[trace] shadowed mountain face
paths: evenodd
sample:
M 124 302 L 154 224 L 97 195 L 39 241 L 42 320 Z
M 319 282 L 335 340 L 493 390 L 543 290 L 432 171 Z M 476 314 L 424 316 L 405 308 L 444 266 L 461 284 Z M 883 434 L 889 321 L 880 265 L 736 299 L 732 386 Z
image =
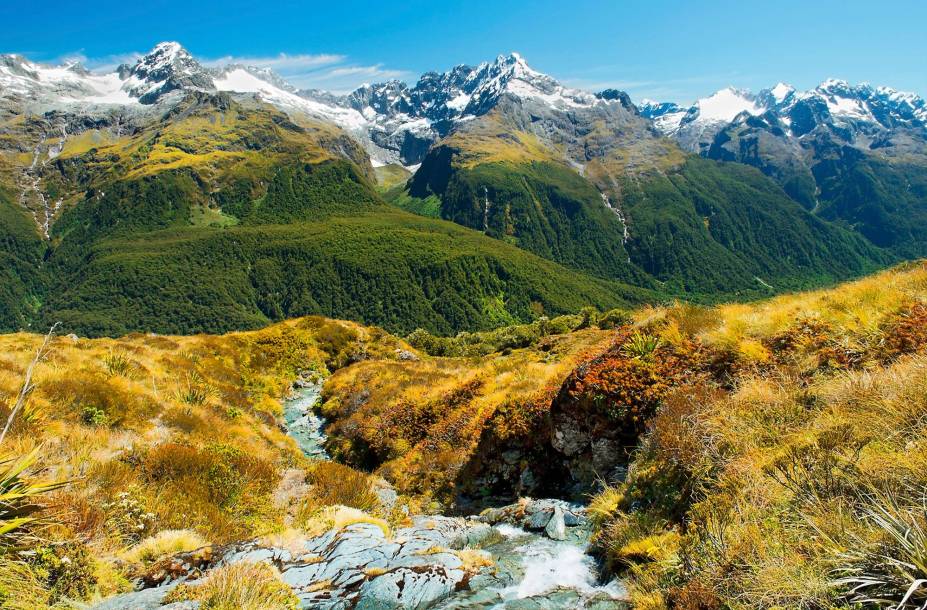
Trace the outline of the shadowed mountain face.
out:
M 177 43 L 162 43 L 147 55 L 111 74 L 92 74 L 78 65 L 48 68 L 11 55 L 0 58 L 0 207 L 8 279 L 2 323 L 7 329 L 60 319 L 81 332 L 108 334 L 144 329 L 179 332 L 244 328 L 307 312 L 350 317 L 404 331 L 421 326 L 440 333 L 482 328 L 551 313 L 673 296 L 702 299 L 760 296 L 857 275 L 901 257 L 920 255 L 924 242 L 923 101 L 885 89 L 848 88 L 834 83 L 806 95 L 781 86 L 755 96 L 730 90 L 685 110 L 667 104 L 636 107 L 622 91 L 590 93 L 565 87 L 513 54 L 476 66 L 425 74 L 413 85 L 395 82 L 365 86 L 346 96 L 296 89 L 268 70 L 238 65 L 207 69 Z M 852 109 L 847 96 L 861 98 Z

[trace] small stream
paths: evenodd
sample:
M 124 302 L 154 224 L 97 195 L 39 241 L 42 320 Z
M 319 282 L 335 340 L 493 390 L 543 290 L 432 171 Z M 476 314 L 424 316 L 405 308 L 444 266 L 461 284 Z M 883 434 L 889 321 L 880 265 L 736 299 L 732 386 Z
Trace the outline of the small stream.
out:
M 442 610 L 484 609 L 523 609 L 588 608 L 598 610 L 627 607 L 624 587 L 617 580 L 602 586 L 599 582 L 595 560 L 586 552 L 590 535 L 588 526 L 569 527 L 566 540 L 552 540 L 541 532 L 529 531 L 504 522 L 493 526 L 498 533 L 491 542 L 480 548 L 493 556 L 496 569 L 483 571 L 470 579 L 469 586 L 457 591 L 431 607 Z M 324 430 L 326 421 L 314 411 L 322 392 L 322 383 L 304 383 L 295 390 L 295 396 L 285 401 L 284 412 L 288 432 L 307 456 L 316 459 L 330 459 L 324 448 L 326 437 Z
M 588 530 L 578 528 L 568 540 L 556 541 L 539 534 L 503 524 L 494 526 L 505 538 L 500 542 L 483 548 L 493 556 L 496 564 L 494 573 L 480 574 L 471 579 L 468 588 L 454 593 L 434 607 L 441 610 L 485 609 L 489 610 L 512 609 L 587 609 L 600 610 L 625 608 L 626 590 L 616 581 L 603 585 L 599 584 L 594 559 L 584 551 L 588 543 Z
M 314 459 L 325 460 L 331 459 L 324 447 L 327 436 L 324 433 L 325 420 L 315 413 L 314 409 L 321 395 L 322 384 L 317 382 L 310 382 L 303 384 L 294 390 L 295 396 L 288 399 L 284 402 L 284 416 L 288 434 L 295 439 L 300 448 L 306 456 Z

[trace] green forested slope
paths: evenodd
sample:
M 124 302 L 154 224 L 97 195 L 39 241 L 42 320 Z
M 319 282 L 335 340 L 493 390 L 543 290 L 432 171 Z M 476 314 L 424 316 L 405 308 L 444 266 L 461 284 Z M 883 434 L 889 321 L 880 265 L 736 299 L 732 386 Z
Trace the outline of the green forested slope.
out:
M 439 195 L 441 217 L 509 242 L 545 258 L 603 277 L 647 284 L 649 279 L 628 263 L 628 254 L 623 244 L 624 225 L 616 214 L 603 204 L 602 196 L 596 188 L 573 170 L 559 163 L 544 161 L 482 163 L 471 167 L 452 167 L 454 151 L 434 150 L 410 184 L 409 195 L 422 200 L 434 193 Z
M 823 218 L 850 226 L 878 246 L 884 247 L 905 258 L 927 256 L 927 167 L 921 164 L 901 161 L 890 162 L 872 155 L 865 155 L 850 147 L 845 147 L 836 155 L 815 165 L 813 172 L 821 192 L 818 214 Z
M 630 220 L 632 237 L 628 245 L 633 261 L 668 285 L 666 290 L 700 294 L 733 292 L 762 294 L 769 292 L 768 284 L 777 290 L 801 288 L 862 274 L 890 261 L 890 257 L 857 235 L 817 218 L 789 197 L 774 183 L 755 169 L 736 163 L 723 163 L 692 157 L 678 171 L 627 184 L 622 205 Z
M 203 196 L 193 176 L 186 170 L 168 171 L 111 186 L 69 210 L 55 227 L 57 249 L 49 263 L 51 286 L 42 316 L 46 323 L 61 320 L 66 328 L 93 335 L 116 335 L 136 330 L 163 332 L 215 332 L 254 327 L 291 316 L 317 314 L 354 319 L 404 332 L 420 327 L 442 333 L 489 327 L 538 315 L 571 312 L 589 304 L 603 308 L 645 299 L 645 291 L 588 277 L 451 223 L 417 216 L 386 206 L 350 162 L 331 160 L 320 163 L 293 163 L 277 168 L 260 199 L 249 201 L 250 188 L 241 188 L 239 198 L 226 193 L 222 212 L 241 221 L 228 226 L 193 226 L 189 212 Z
M 44 311 L 45 321 L 62 320 L 68 328 L 95 335 L 114 335 L 141 329 L 163 332 L 216 332 L 259 326 L 271 321 L 310 313 L 364 321 L 404 333 L 420 327 L 441 333 L 492 327 L 515 320 L 527 320 L 543 311 L 550 314 L 573 312 L 588 304 L 605 308 L 655 297 L 645 291 L 586 276 L 446 222 L 420 218 L 397 210 L 330 219 L 325 222 L 216 228 L 190 227 L 102 240 L 93 245 L 90 255 L 53 290 Z
M 41 261 L 45 251 L 45 246 L 40 237 L 34 222 L 23 208 L 19 206 L 11 192 L 0 187 L 0 331 L 9 331 L 27 327 L 40 303 L 43 292 Z
M 658 286 L 664 293 L 702 299 L 762 296 L 778 290 L 801 288 L 858 276 L 895 259 L 844 227 L 819 219 L 787 195 L 773 180 L 751 167 L 737 163 L 722 163 L 691 156 L 678 167 L 659 172 L 627 174 L 610 201 L 628 222 L 629 236 L 625 241 L 623 224 L 617 213 L 605 205 L 598 188 L 567 165 L 537 160 L 462 164 L 453 148 L 439 147 L 433 150 L 407 188 L 406 197 L 393 197 L 401 206 L 412 210 L 427 197 L 439 196 L 441 216 L 466 226 L 485 229 L 486 234 L 510 242 L 546 258 L 599 277 L 619 279 L 646 286 Z

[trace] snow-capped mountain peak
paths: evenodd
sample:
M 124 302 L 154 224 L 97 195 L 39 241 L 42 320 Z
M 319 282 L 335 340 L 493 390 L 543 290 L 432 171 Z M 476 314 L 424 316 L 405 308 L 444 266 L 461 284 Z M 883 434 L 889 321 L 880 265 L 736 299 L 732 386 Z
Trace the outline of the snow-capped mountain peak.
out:
M 874 88 L 867 83 L 853 85 L 844 80 L 829 78 L 811 90 L 800 91 L 790 85 L 781 82 L 756 94 L 730 87 L 698 100 L 688 108 L 648 101 L 641 103 L 641 113 L 653 120 L 656 128 L 665 134 L 676 137 L 685 148 L 695 151 L 703 150 L 710 145 L 716 134 L 741 116 L 773 115 L 776 123 L 795 137 L 802 137 L 825 124 L 843 129 L 844 137 L 851 137 L 857 128 L 846 131 L 847 126 L 860 125 L 868 129 L 891 129 L 901 126 L 922 129 L 927 127 L 927 104 L 918 95 L 899 92 L 887 87 Z
M 779 81 L 774 87 L 768 90 L 776 104 L 781 104 L 797 91 L 793 86 Z
M 138 98 L 141 103 L 150 104 L 159 101 L 162 96 L 177 90 L 215 91 L 211 75 L 189 52 L 176 42 L 164 42 L 155 46 L 149 53 L 142 57 L 131 68 L 127 65 L 120 66 L 118 73 L 125 82 L 124 89 L 133 97 Z
M 727 87 L 706 98 L 698 100 L 686 118 L 686 121 L 721 122 L 729 122 L 743 112 L 753 115 L 759 114 L 762 110 L 751 93 L 731 87 Z

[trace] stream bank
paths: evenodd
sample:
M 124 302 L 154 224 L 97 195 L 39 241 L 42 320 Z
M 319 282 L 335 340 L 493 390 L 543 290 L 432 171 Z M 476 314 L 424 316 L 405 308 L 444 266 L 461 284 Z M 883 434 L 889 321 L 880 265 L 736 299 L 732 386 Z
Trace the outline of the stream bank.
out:
M 150 588 L 103 601 L 96 610 L 198 608 L 196 601 L 162 606 L 162 599 L 180 582 L 194 583 L 213 568 L 241 561 L 265 561 L 273 564 L 300 600 L 301 607 L 324 610 L 413 608 L 421 610 L 588 608 L 594 610 L 629 608 L 621 582 L 600 583 L 595 560 L 587 552 L 591 531 L 584 506 L 554 499 L 525 500 L 469 517 L 422 515 L 411 517 L 411 525 L 388 533 L 380 524 L 362 519 L 318 535 L 292 540 L 282 547 L 253 541 L 216 549 L 205 562 L 196 552 L 174 557 L 162 580 Z M 288 430 L 306 455 L 315 459 L 329 459 L 325 451 L 325 420 L 314 412 L 322 390 L 319 382 L 300 382 L 283 407 Z

